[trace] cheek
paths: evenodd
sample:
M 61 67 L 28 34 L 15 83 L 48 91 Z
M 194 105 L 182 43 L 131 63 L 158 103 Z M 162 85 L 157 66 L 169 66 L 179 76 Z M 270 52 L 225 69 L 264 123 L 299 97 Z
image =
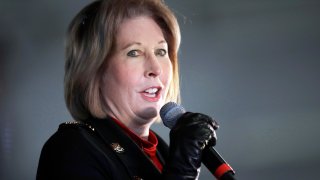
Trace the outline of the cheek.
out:
M 116 72 L 116 83 L 118 90 L 117 94 L 118 93 L 121 93 L 123 97 L 127 96 L 127 95 L 131 96 L 132 95 L 131 93 L 135 92 L 141 83 L 142 78 L 141 77 L 141 70 L 137 67 L 128 67 L 120 69 Z
M 111 76 L 107 77 L 109 76 L 106 77 L 112 79 L 113 83 L 113 84 L 117 84 L 117 86 L 121 86 L 125 84 L 129 81 L 130 76 L 130 72 L 132 72 L 132 70 L 124 65 L 115 64 L 109 71 L 110 72 L 109 75 Z
M 110 68 L 107 70 L 106 71 L 103 78 L 103 83 L 104 91 L 105 95 L 110 97 L 120 94 L 118 93 L 126 88 L 123 86 L 127 84 L 127 80 L 126 76 L 128 75 L 124 74 L 128 71 L 124 71 L 123 68 L 118 67 L 120 66 L 112 66 L 112 68 Z
M 112 81 L 112 85 L 114 85 L 118 88 L 122 88 L 118 90 L 120 91 L 126 91 L 127 89 L 131 89 L 138 83 L 141 78 L 142 70 L 142 66 L 134 61 L 128 61 L 123 57 L 117 57 L 116 60 L 111 63 L 108 73 L 109 77 L 106 77 L 112 79 L 106 81 Z
M 162 78 L 161 78 L 163 83 L 164 83 L 168 86 L 170 83 L 172 79 L 172 75 L 173 73 L 171 61 L 169 60 L 170 61 L 165 61 L 167 62 L 163 63 L 162 68 Z

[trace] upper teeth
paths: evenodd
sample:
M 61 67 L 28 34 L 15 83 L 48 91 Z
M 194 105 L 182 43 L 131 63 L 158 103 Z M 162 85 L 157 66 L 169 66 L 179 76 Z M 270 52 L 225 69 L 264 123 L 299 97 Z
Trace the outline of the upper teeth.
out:
M 156 93 L 158 90 L 158 88 L 151 88 L 146 90 L 145 91 L 145 92 L 150 93 Z

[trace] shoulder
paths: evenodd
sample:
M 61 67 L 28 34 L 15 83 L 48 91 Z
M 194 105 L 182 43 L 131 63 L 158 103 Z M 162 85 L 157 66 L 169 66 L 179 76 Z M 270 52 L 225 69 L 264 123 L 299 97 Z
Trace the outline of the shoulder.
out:
M 103 172 L 107 172 L 107 167 L 110 162 L 105 158 L 100 158 L 104 155 L 96 151 L 95 147 L 92 146 L 88 140 L 89 137 L 93 141 L 97 141 L 92 129 L 83 125 L 63 123 L 59 127 L 58 131 L 51 136 L 43 146 L 39 162 L 38 168 L 37 179 L 45 179 L 39 177 L 54 177 L 59 178 L 59 176 L 66 177 L 75 178 L 76 176 L 96 178 L 102 177 L 106 178 L 107 173 L 103 174 L 100 174 L 101 168 L 103 168 Z
M 73 152 L 76 148 L 78 152 L 88 151 L 88 144 L 85 139 L 82 132 L 80 131 L 86 131 L 85 133 L 91 134 L 89 133 L 91 133 L 89 129 L 83 127 L 75 124 L 64 123 L 59 126 L 59 127 L 58 131 L 53 134 L 47 141 L 44 145 L 42 151 L 44 153 L 52 153 L 52 155 L 64 155 L 62 154 L 74 156 L 75 155 Z

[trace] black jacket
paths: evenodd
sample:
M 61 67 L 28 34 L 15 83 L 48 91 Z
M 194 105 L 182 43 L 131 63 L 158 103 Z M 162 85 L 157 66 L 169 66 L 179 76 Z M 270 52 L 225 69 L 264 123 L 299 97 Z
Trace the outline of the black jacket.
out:
M 121 128 L 111 119 L 91 119 L 86 123 L 64 123 L 60 125 L 58 130 L 45 144 L 42 150 L 39 162 L 37 174 L 37 180 L 64 179 L 74 179 L 81 180 L 88 179 L 101 180 L 110 179 L 117 180 L 138 179 L 151 180 L 161 179 L 161 174 L 151 161 L 129 136 L 127 136 Z M 168 153 L 168 145 L 157 135 L 158 140 L 157 155 L 164 165 Z

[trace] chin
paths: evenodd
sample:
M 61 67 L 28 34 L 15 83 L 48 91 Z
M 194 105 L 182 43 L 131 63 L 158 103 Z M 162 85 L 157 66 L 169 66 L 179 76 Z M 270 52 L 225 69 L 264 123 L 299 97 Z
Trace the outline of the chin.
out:
M 157 118 L 158 118 L 159 115 L 158 112 L 159 111 L 158 108 L 153 107 L 150 107 L 146 108 L 142 110 L 138 113 L 139 117 L 143 118 L 144 119 L 149 121 L 153 121 Z

